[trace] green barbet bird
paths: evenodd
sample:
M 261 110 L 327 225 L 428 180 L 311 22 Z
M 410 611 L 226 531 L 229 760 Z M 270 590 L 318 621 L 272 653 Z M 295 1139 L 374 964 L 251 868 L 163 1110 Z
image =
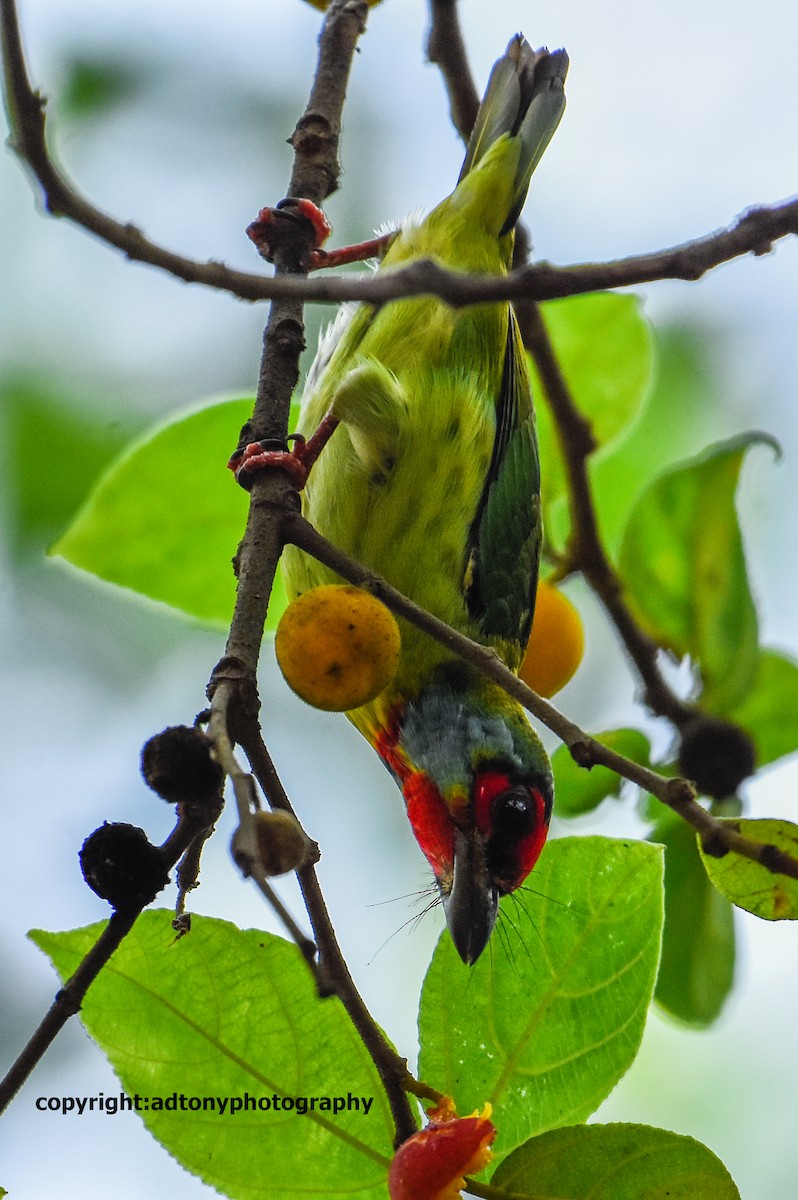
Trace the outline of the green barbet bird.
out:
M 421 297 L 346 310 L 323 340 L 304 393 L 299 432 L 310 436 L 330 410 L 340 423 L 307 479 L 302 511 L 322 534 L 432 613 L 476 641 L 493 647 L 510 668 L 517 671 L 532 621 L 541 539 L 538 454 L 530 382 L 516 320 L 509 303 L 486 304 L 457 310 L 432 297 Z M 465 963 L 474 963 L 489 941 L 501 897 L 519 888 L 533 867 L 546 839 L 554 793 L 547 755 L 517 701 L 433 640 L 402 621 L 402 652 L 396 679 L 376 700 L 347 714 L 384 760 L 402 791 L 413 832 L 435 875 L 453 942 Z M 519 34 L 493 68 L 455 191 L 419 223 L 401 228 L 379 267 L 385 272 L 422 258 L 462 272 L 501 274 L 510 266 L 516 224 L 532 174 L 562 116 L 566 52 L 534 51 Z M 282 558 L 290 596 L 338 579 L 317 561 L 289 545 Z

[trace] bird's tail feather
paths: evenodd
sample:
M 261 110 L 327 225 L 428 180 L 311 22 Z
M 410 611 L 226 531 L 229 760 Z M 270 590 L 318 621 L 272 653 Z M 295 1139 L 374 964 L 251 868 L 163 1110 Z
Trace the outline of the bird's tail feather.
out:
M 511 40 L 505 53 L 494 65 L 476 119 L 459 179 L 473 169 L 496 141 L 505 133 L 521 136 L 522 148 L 512 205 L 501 232 L 506 233 L 515 225 L 525 200 L 531 177 L 558 125 L 565 107 L 564 83 L 569 63 L 565 50 L 550 52 L 544 48 L 535 51 L 519 33 Z

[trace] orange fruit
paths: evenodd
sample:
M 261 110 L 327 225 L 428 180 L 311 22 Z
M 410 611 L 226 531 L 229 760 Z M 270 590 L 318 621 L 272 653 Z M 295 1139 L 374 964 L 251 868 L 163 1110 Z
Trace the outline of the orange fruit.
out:
M 550 697 L 563 688 L 574 674 L 583 656 L 584 648 L 584 633 L 581 619 L 575 606 L 558 588 L 542 580 L 538 586 L 533 624 L 519 674 L 520 678 L 541 696 Z
M 278 663 L 289 686 L 308 704 L 327 711 L 345 711 L 359 707 L 374 699 L 391 682 L 398 666 L 400 651 L 399 627 L 391 611 L 371 593 L 350 585 L 324 585 L 303 593 L 289 605 L 281 617 L 275 636 L 275 649 Z

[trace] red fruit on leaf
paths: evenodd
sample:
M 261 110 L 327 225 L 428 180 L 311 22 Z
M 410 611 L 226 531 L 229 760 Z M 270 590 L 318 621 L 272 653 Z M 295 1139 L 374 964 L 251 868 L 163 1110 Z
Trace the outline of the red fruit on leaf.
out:
M 490 1120 L 491 1106 L 486 1104 L 482 1114 L 458 1119 L 452 1100 L 445 1098 L 439 1106 L 428 1114 L 429 1122 L 426 1128 L 408 1138 L 398 1149 L 389 1169 L 388 1182 L 391 1200 L 458 1200 L 465 1185 L 465 1175 L 474 1173 L 485 1167 L 492 1157 L 490 1148 L 497 1131 Z

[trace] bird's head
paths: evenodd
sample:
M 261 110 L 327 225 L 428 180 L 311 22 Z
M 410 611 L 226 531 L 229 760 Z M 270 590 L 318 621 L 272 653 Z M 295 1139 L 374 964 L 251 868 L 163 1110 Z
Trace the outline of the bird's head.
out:
M 552 774 L 546 752 L 519 705 L 493 684 L 460 671 L 449 672 L 394 711 L 391 726 L 377 742 L 377 748 L 402 787 L 411 828 L 435 875 L 452 940 L 464 963 L 473 964 L 486 946 L 497 917 L 499 899 L 521 885 L 537 861 L 547 835 L 553 800 Z

